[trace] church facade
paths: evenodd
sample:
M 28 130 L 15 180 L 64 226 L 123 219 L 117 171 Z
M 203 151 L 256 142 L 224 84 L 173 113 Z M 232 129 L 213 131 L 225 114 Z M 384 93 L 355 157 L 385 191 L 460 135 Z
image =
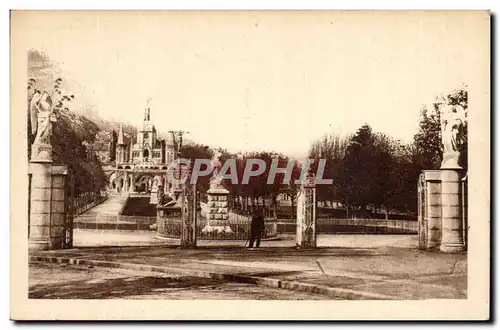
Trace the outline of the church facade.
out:
M 151 111 L 148 106 L 145 111 L 142 129 L 137 134 L 135 140 L 126 141 L 123 131 L 122 125 L 118 134 L 118 140 L 116 146 L 116 164 L 151 164 L 158 165 L 167 164 L 172 161 L 174 156 L 173 145 L 167 143 L 166 139 L 158 139 L 157 131 L 151 120 Z
M 103 164 L 103 168 L 108 178 L 108 190 L 124 193 L 127 192 L 148 193 L 155 192 L 159 188 L 163 189 L 167 194 L 173 188 L 167 180 L 167 166 L 174 160 L 175 154 L 175 149 L 173 141 L 159 138 L 155 127 L 152 122 L 150 106 L 145 109 L 142 126 L 135 136 L 130 136 L 124 133 L 123 126 L 120 126 L 116 142 L 111 140 L 108 144 L 94 142 L 93 151 L 100 158 Z M 113 150 L 115 154 L 113 158 Z

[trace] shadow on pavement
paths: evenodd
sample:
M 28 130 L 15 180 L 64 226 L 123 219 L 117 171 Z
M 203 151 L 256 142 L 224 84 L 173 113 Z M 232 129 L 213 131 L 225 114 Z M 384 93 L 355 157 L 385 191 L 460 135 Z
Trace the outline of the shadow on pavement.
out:
M 170 292 L 191 289 L 210 289 L 222 284 L 227 283 L 227 281 L 186 276 L 182 277 L 143 276 L 145 277 L 129 277 L 94 280 L 76 280 L 62 283 L 42 284 L 32 286 L 29 290 L 29 299 L 110 299 L 131 296 L 137 296 L 151 294 L 157 294 L 162 291 L 166 291 Z

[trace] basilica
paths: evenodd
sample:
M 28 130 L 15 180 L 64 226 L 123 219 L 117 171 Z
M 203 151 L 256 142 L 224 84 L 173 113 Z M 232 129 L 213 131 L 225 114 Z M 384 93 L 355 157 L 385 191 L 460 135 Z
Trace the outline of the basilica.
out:
M 148 193 L 160 187 L 167 193 L 173 188 L 167 180 L 166 174 L 168 165 L 174 160 L 175 154 L 175 142 L 169 139 L 160 139 L 151 118 L 151 110 L 148 105 L 145 109 L 143 118 L 142 129 L 138 130 L 135 137 L 124 133 L 123 125 L 120 127 L 116 141 L 112 139 L 106 143 L 97 140 L 92 146 L 93 152 L 101 161 L 108 180 L 108 189 L 116 192 L 123 193 L 127 192 Z

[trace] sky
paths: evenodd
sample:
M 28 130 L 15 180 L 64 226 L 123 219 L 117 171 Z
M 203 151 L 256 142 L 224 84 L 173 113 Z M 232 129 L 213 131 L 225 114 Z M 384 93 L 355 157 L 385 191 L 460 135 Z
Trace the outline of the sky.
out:
M 191 140 L 232 151 L 272 150 L 291 155 L 301 155 L 307 152 L 311 142 L 326 133 L 350 134 L 367 122 L 376 131 L 382 132 L 402 141 L 410 141 L 418 128 L 419 114 L 423 104 L 429 104 L 436 97 L 469 82 L 477 52 L 467 52 L 467 47 L 474 47 L 476 35 L 468 16 L 456 13 L 322 12 L 188 12 L 47 12 L 28 16 L 22 27 L 32 49 L 43 51 L 57 64 L 76 90 L 71 92 L 79 101 L 89 105 L 104 118 L 121 120 L 141 126 L 146 101 L 151 98 L 151 111 L 153 122 L 160 131 L 184 129 Z

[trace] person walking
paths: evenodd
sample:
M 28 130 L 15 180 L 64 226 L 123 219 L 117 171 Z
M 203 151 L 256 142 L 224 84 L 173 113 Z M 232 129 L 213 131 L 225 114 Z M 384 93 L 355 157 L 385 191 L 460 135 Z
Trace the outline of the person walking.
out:
M 262 212 L 260 210 L 256 210 L 252 216 L 251 227 L 249 243 L 249 248 L 253 248 L 254 242 L 256 243 L 256 248 L 260 247 L 260 245 L 261 237 L 264 231 L 265 227 L 264 217 Z

